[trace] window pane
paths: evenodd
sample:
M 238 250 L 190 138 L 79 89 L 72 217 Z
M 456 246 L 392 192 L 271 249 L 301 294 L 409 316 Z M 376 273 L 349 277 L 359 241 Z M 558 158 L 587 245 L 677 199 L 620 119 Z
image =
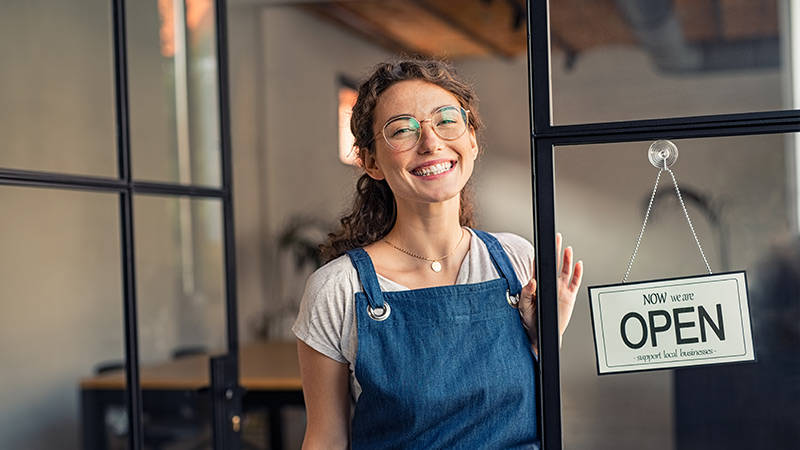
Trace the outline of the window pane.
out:
M 790 94 L 784 90 L 787 68 L 783 65 L 777 0 L 721 2 L 715 0 L 653 1 L 628 0 L 620 1 L 569 0 L 550 2 L 551 45 L 552 63 L 551 69 L 553 124 L 565 124 L 675 117 L 788 109 Z
M 47 0 L 2 2 L 3 11 L 0 15 L 0 85 L 0 136 L 4 137 L 0 155 L 0 167 L 27 170 L 68 172 L 76 174 L 113 177 L 117 175 L 113 86 L 112 40 L 110 2 L 103 0 L 70 0 L 54 2 Z
M 25 450 L 80 447 L 81 429 L 79 382 L 93 376 L 103 367 L 122 364 L 124 359 L 122 297 L 117 195 L 16 187 L 0 187 L 0 283 L 0 364 L 2 371 L 0 378 L 0 424 L 0 448 Z M 117 417 L 111 409 L 106 417 L 120 427 L 105 429 L 102 411 L 94 422 L 99 433 L 125 433 L 126 422 L 113 421 Z
M 186 198 L 140 196 L 135 199 L 135 217 L 140 356 L 142 365 L 171 358 L 175 351 L 189 347 L 203 347 L 208 351 L 224 350 L 226 334 L 221 202 L 217 200 L 203 200 Z
M 615 449 L 672 448 L 684 450 L 713 448 L 746 449 L 754 448 L 793 449 L 800 445 L 800 389 L 800 305 L 797 236 L 791 232 L 793 222 L 794 180 L 788 169 L 793 136 L 762 135 L 745 137 L 675 140 L 680 156 L 672 168 L 697 237 L 714 273 L 746 270 L 750 296 L 750 306 L 758 362 L 598 376 L 586 287 L 581 290 L 572 321 L 563 341 L 561 357 L 565 449 Z M 659 170 L 648 162 L 647 151 L 651 142 L 560 147 L 556 149 L 556 179 L 557 227 L 586 265 L 585 287 L 621 283 L 634 249 Z M 628 282 L 706 274 L 707 270 L 679 202 L 670 175 L 664 171 Z
M 133 176 L 140 180 L 214 186 L 220 186 L 220 153 L 215 43 L 216 37 L 213 0 L 152 0 L 137 2 L 127 2 L 131 143 Z
M 223 257 L 221 227 L 221 201 L 166 197 L 136 197 L 135 202 L 135 216 L 139 336 L 145 443 L 165 442 L 202 443 L 210 438 L 210 412 L 207 386 L 209 382 L 209 354 L 225 352 L 226 334 Z

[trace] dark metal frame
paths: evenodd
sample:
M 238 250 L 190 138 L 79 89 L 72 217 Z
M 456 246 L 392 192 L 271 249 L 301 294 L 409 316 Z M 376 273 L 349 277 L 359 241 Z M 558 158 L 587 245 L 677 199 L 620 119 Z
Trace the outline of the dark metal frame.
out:
M 555 257 L 554 151 L 556 147 L 565 145 L 592 144 L 648 140 L 717 137 L 798 132 L 800 128 L 800 110 L 777 111 L 602 123 L 593 123 L 557 126 L 552 125 L 550 81 L 550 48 L 548 0 L 528 0 L 528 52 L 530 87 L 534 229 L 536 272 L 540 280 L 537 293 L 540 304 L 539 407 L 539 428 L 543 450 L 555 450 L 563 448 L 558 327 L 556 290 L 557 264 Z
M 219 188 L 163 183 L 134 181 L 131 166 L 129 124 L 125 0 L 111 0 L 117 152 L 117 178 L 109 178 L 0 168 L 0 185 L 110 192 L 116 192 L 119 196 L 120 237 L 121 253 L 126 372 L 127 387 L 125 394 L 129 420 L 128 448 L 135 450 L 143 449 L 143 433 L 141 420 L 142 394 L 139 379 L 137 313 L 134 241 L 134 196 L 139 194 L 221 199 L 223 215 L 228 357 L 233 359 L 226 377 L 225 385 L 238 387 L 238 338 L 235 258 L 232 189 L 232 170 L 228 76 L 226 9 L 226 0 L 216 0 L 215 16 L 217 35 L 219 121 L 222 184 Z M 241 405 L 241 389 L 233 389 Z

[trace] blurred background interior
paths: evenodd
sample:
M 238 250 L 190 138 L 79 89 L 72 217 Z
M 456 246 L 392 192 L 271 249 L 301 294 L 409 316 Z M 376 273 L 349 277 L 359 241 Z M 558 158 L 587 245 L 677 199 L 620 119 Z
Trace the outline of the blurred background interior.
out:
M 291 327 L 307 275 L 321 264 L 313 252 L 349 201 L 358 172 L 349 157 L 347 116 L 355 80 L 372 65 L 399 52 L 449 57 L 476 87 L 486 128 L 476 177 L 480 229 L 513 232 L 533 240 L 529 84 L 525 1 L 521 0 L 227 0 L 227 17 L 239 338 L 244 347 L 264 341 L 292 343 Z M 109 0 L 0 0 L 0 299 L 0 450 L 81 449 L 86 418 L 82 394 L 124 367 L 124 313 L 119 195 L 115 190 L 27 186 L 16 175 L 85 177 L 93 186 L 118 176 L 112 13 Z M 798 250 L 797 134 L 791 133 L 676 140 L 681 156 L 673 168 L 700 241 L 713 271 L 747 270 L 759 363 L 605 376 L 597 376 L 587 293 L 583 289 L 561 353 L 565 449 L 800 449 L 800 254 Z M 550 0 L 549 5 L 553 125 L 566 125 L 797 109 L 800 92 L 800 13 L 792 0 Z M 130 154 L 133 179 L 147 183 L 217 189 L 222 185 L 214 0 L 125 1 Z M 226 348 L 224 231 L 221 198 L 141 193 L 133 198 L 139 363 L 143 368 L 201 360 Z M 585 286 L 620 282 L 631 255 L 657 172 L 645 156 L 651 141 L 560 147 L 555 150 L 556 225 L 586 265 Z M 706 270 L 670 185 L 664 177 L 630 280 L 704 274 Z M 163 401 L 144 396 L 145 446 L 155 449 L 210 448 L 207 409 L 202 393 Z M 305 420 L 302 406 L 292 404 L 277 411 L 254 407 L 241 422 L 246 448 L 273 447 L 277 413 L 282 419 L 284 449 L 299 449 Z M 93 413 L 105 448 L 127 448 L 127 414 L 120 396 Z

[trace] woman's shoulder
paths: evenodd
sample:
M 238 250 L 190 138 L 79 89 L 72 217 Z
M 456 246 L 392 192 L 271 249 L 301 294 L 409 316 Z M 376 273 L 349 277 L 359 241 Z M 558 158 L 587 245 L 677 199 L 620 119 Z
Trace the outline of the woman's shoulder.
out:
M 304 294 L 300 303 L 298 315 L 292 328 L 296 336 L 314 349 L 336 361 L 345 362 L 353 358 L 353 353 L 350 343 L 354 319 L 352 306 L 354 293 L 360 290 L 357 273 L 346 254 L 325 264 L 309 276 Z
M 508 232 L 490 232 L 490 234 L 496 238 L 507 252 L 510 252 L 514 254 L 532 255 L 534 247 L 528 239 L 514 233 Z
M 503 249 L 508 257 L 521 283 L 525 284 L 533 275 L 534 246 L 527 239 L 519 235 L 508 232 L 491 232 L 490 234 L 497 239 Z
M 315 292 L 346 289 L 344 290 L 353 291 L 353 286 L 358 284 L 358 275 L 348 255 L 344 254 L 334 259 L 323 265 L 310 275 L 306 289 L 309 292 Z

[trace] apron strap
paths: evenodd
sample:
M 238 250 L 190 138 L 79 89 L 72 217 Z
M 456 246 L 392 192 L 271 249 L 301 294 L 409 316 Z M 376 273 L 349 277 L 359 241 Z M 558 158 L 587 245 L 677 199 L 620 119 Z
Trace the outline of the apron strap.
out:
M 384 300 L 382 292 L 380 288 L 376 273 L 370 257 L 363 248 L 356 248 L 346 252 L 350 258 L 357 271 L 361 283 L 367 298 L 370 307 L 374 309 L 380 309 L 384 308 Z
M 518 296 L 523 288 L 518 279 L 508 256 L 499 241 L 492 235 L 484 231 L 473 229 L 476 234 L 486 245 L 492 260 L 501 276 L 507 280 L 509 292 L 511 296 Z

